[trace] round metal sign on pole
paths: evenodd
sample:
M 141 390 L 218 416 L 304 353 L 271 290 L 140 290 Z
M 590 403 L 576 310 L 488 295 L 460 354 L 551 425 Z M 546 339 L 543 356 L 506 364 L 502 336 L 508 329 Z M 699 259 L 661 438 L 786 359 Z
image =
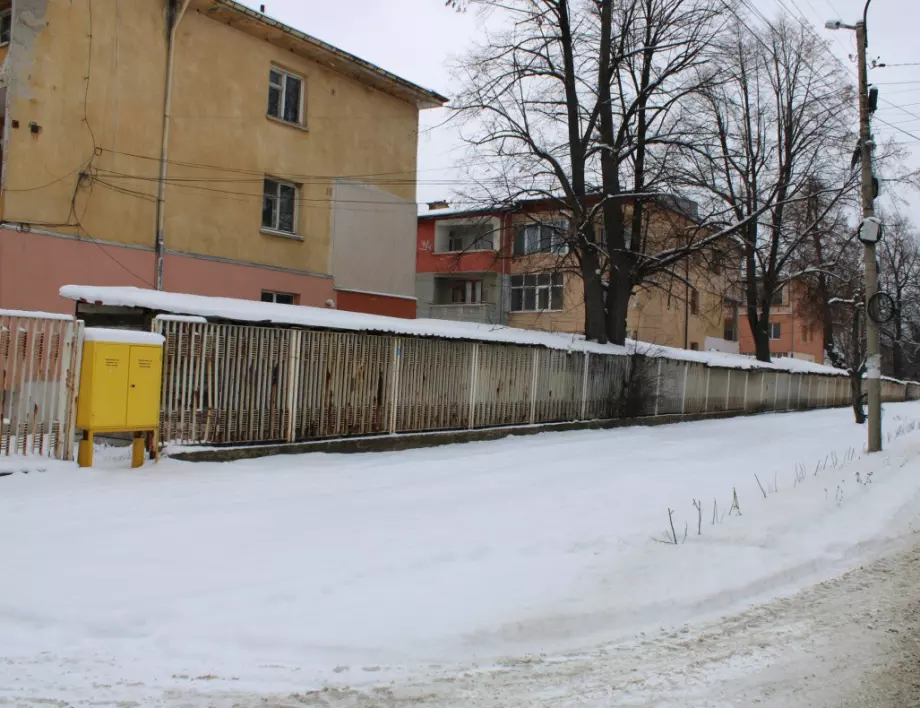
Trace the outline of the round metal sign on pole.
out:
M 880 325 L 888 323 L 894 318 L 896 309 L 895 304 L 891 296 L 884 292 L 876 292 L 870 299 L 867 306 L 867 311 L 869 316 L 873 322 Z

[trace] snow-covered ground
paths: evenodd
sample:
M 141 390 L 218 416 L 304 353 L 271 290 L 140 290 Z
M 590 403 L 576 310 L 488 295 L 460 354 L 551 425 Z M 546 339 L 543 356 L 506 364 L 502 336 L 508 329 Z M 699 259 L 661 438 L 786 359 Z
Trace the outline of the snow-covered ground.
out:
M 615 430 L 556 433 L 393 453 L 278 457 L 224 464 L 163 463 L 129 471 L 128 451 L 100 454 L 101 469 L 79 470 L 68 465 L 0 459 L 0 521 L 0 705 L 61 700 L 74 705 L 128 701 L 149 705 L 286 705 L 273 699 L 325 688 L 321 701 L 356 705 L 352 688 L 376 698 L 366 705 L 398 705 L 392 686 L 423 685 L 406 705 L 543 705 L 516 696 L 515 680 L 496 683 L 485 677 L 516 667 L 550 666 L 545 705 L 568 705 L 551 692 L 562 668 L 601 659 L 613 641 L 642 665 L 644 634 L 692 629 L 839 575 L 876 556 L 910 532 L 920 513 L 920 403 L 886 405 L 887 451 L 868 458 L 861 452 L 865 434 L 844 409 Z M 457 680 L 482 675 L 479 694 L 457 693 Z M 643 692 L 663 689 L 639 673 L 633 697 L 643 706 Z M 669 509 L 673 510 L 679 545 L 663 544 Z M 730 660 L 735 675 L 765 657 Z M 742 515 L 728 514 L 735 488 Z M 701 535 L 693 500 L 701 500 Z M 779 612 L 770 628 L 784 624 Z

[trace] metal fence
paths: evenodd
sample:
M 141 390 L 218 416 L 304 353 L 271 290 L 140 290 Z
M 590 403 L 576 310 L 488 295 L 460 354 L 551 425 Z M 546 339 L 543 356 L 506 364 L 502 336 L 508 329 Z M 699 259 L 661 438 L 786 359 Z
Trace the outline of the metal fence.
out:
M 44 455 L 66 460 L 72 460 L 75 417 L 75 399 L 81 353 L 82 323 L 70 318 L 0 310 L 0 456 L 21 455 Z
M 683 415 L 798 410 L 844 405 L 850 400 L 847 377 L 774 371 L 719 368 L 679 360 L 562 351 L 533 347 L 439 339 L 160 320 L 153 327 L 166 338 L 161 411 L 161 439 L 181 443 L 228 443 L 291 442 L 327 438 L 617 418 L 625 416 Z M 884 381 L 883 400 L 892 401 L 920 397 L 920 385 Z

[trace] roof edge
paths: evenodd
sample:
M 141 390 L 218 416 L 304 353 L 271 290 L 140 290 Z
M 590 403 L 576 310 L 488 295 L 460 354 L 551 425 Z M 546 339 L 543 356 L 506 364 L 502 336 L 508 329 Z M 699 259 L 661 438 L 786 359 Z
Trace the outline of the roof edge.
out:
M 250 8 L 234 0 L 207 0 L 211 6 L 222 6 L 231 11 L 242 15 L 254 21 L 281 31 L 294 38 L 337 59 L 347 62 L 361 71 L 369 73 L 401 90 L 413 98 L 420 109 L 440 107 L 448 102 L 448 98 L 432 90 L 425 88 L 398 76 L 368 61 Z

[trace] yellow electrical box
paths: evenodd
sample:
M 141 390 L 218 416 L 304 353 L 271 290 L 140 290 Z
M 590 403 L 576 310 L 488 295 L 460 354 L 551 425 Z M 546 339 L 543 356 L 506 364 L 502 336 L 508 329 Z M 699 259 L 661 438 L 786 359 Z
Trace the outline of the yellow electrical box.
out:
M 91 466 L 94 433 L 123 432 L 147 433 L 151 441 L 152 452 L 156 454 L 161 386 L 163 339 L 161 335 L 144 332 L 96 328 L 86 328 L 84 336 L 81 376 L 77 404 L 77 426 L 84 431 L 77 462 L 82 466 Z M 143 463 L 143 437 L 135 437 L 133 461 L 135 467 Z

